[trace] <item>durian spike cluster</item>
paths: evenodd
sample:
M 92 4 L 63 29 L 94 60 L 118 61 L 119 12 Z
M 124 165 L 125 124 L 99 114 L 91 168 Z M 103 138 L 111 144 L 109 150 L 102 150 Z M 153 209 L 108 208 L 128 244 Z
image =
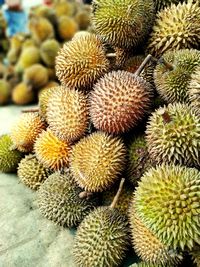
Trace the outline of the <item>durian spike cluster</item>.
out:
M 193 261 L 198 263 L 200 240 L 200 128 L 199 104 L 200 72 L 199 29 L 200 25 L 199 6 L 196 1 L 158 0 L 153 1 L 133 0 L 98 1 L 94 0 L 92 4 L 92 24 L 90 29 L 73 34 L 77 26 L 72 17 L 75 13 L 78 22 L 84 16 L 73 2 L 60 1 L 54 6 L 55 12 L 50 12 L 49 8 L 38 8 L 32 17 L 34 28 L 33 38 L 40 46 L 41 57 L 48 66 L 48 71 L 37 62 L 38 50 L 31 59 L 24 58 L 25 52 L 20 55 L 17 67 L 20 73 L 26 64 L 22 81 L 14 94 L 19 103 L 18 92 L 28 90 L 29 96 L 43 87 L 39 93 L 39 107 L 25 111 L 13 127 L 10 134 L 0 138 L 0 170 L 6 172 L 16 171 L 18 164 L 18 175 L 21 183 L 37 191 L 36 198 L 39 211 L 47 219 L 63 227 L 78 227 L 72 253 L 77 267 L 121 267 L 127 256 L 126 251 L 131 247 L 140 259 L 139 263 L 133 262 L 132 266 L 157 267 L 167 267 L 182 266 L 182 260 L 192 260 L 187 266 L 193 267 Z M 57 36 L 48 22 L 55 26 L 56 20 L 55 13 L 59 18 L 57 28 L 65 41 L 56 56 L 57 43 L 52 39 L 40 42 L 48 36 Z M 31 39 L 22 43 L 24 49 L 37 50 Z M 55 74 L 60 84 L 51 81 L 44 85 L 44 81 Z M 43 21 L 48 30 L 42 31 L 39 21 Z M 20 47 L 21 39 L 14 39 L 13 43 Z M 43 17 L 35 21 L 35 15 Z M 51 72 L 55 64 L 56 73 Z M 32 59 L 35 65 L 28 65 Z M 87 24 L 87 17 L 83 23 Z

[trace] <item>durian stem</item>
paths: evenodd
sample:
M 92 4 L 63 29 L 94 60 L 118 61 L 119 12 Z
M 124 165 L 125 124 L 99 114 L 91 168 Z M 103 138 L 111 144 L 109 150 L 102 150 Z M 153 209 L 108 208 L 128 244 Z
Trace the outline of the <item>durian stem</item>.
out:
M 145 67 L 149 62 L 152 58 L 152 55 L 149 54 L 144 60 L 140 66 L 134 74 L 137 76 L 139 76 Z
M 24 109 L 20 112 L 24 113 L 28 113 L 39 112 L 39 108 L 38 107 L 36 108 L 28 109 Z
M 115 208 L 116 204 L 117 204 L 119 197 L 123 188 L 123 187 L 125 180 L 126 179 L 122 178 L 120 183 L 119 188 L 116 195 L 115 196 L 112 203 L 111 202 L 110 208 Z
M 106 54 L 106 57 L 109 58 L 116 58 L 116 53 L 110 53 Z
M 165 61 L 164 58 L 160 58 L 158 61 L 158 63 L 162 64 L 169 70 L 173 70 L 174 69 L 173 65 Z
M 91 192 L 84 191 L 80 193 L 79 196 L 80 199 L 86 199 L 84 198 L 88 199 L 94 194 Z
M 171 122 L 171 118 L 169 114 L 165 109 L 161 109 L 160 111 L 159 109 L 159 113 L 158 111 L 159 115 L 161 115 L 165 123 L 167 123 Z

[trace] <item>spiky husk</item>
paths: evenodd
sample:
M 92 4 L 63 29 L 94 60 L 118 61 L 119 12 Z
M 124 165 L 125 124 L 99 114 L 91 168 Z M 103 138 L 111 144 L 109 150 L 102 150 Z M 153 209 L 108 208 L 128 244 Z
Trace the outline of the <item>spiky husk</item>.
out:
M 46 168 L 40 163 L 38 161 L 36 158 L 36 156 L 32 154 L 30 154 L 20 161 L 18 168 L 18 172 L 17 173 L 19 178 L 22 183 L 34 190 L 37 190 L 41 185 L 48 177 L 50 175 L 50 171 Z
M 146 136 L 148 151 L 150 156 L 153 161 L 158 164 L 163 163 L 171 163 L 185 165 L 190 166 L 199 165 L 200 155 L 200 119 L 198 115 L 189 105 L 185 104 L 176 103 L 174 104 L 170 104 L 166 107 L 162 107 L 155 111 L 150 118 L 147 125 Z
M 93 34 L 87 34 L 78 37 L 80 38 L 75 38 L 71 41 L 65 44 L 58 54 L 56 58 L 56 64 L 55 66 L 56 70 L 56 74 L 61 83 L 71 88 L 75 88 L 80 89 L 89 87 L 90 89 L 94 82 L 107 72 L 109 68 L 109 62 L 106 57 L 103 45 L 97 37 Z
M 187 248 L 192 249 L 195 242 L 199 244 L 200 242 L 200 223 L 199 219 L 200 213 L 200 172 L 196 169 L 183 166 L 177 166 L 169 164 L 171 165 L 162 165 L 151 169 L 144 174 L 135 193 L 135 210 L 140 220 L 158 237 L 161 242 L 171 248 L 175 249 L 179 248 L 183 250 Z
M 32 112 L 28 113 L 25 113 L 21 114 L 16 122 L 13 126 L 11 130 L 11 138 L 15 147 L 20 151 L 25 152 L 32 152 L 34 143 L 36 139 L 39 135 L 46 127 L 46 126 L 37 113 L 33 113 Z
M 70 161 L 70 165 L 72 173 L 78 185 L 88 191 L 96 192 L 104 190 L 108 188 L 116 181 L 118 177 L 122 172 L 124 167 L 125 161 L 126 152 L 125 147 L 121 139 L 117 138 L 101 132 L 96 132 L 84 138 L 74 145 L 72 149 L 72 153 Z
M 190 253 L 194 262 L 195 263 L 197 267 L 200 267 L 200 247 L 199 246 L 195 246 Z
M 151 167 L 153 163 L 151 161 L 148 153 L 146 141 L 144 136 L 139 136 L 135 138 L 134 138 L 132 142 L 128 145 L 128 166 L 127 170 L 129 182 L 130 181 L 135 187 L 144 173 Z
M 177 252 L 170 249 L 166 246 L 147 228 L 142 222 L 137 215 L 135 211 L 135 207 L 134 200 L 133 198 L 132 203 L 129 212 L 129 221 L 131 229 L 132 243 L 135 251 L 140 258 L 145 262 L 149 264 L 159 264 L 163 266 L 168 266 L 174 264 L 176 267 L 176 263 L 178 263 L 182 258 L 182 256 L 177 254 Z
M 12 150 L 13 143 L 9 135 L 5 134 L 7 135 L 4 135 L 0 136 L 0 172 L 8 173 L 15 172 L 17 169 L 18 164 L 22 158 L 23 156 L 24 155 L 20 152 L 16 150 Z
M 35 97 L 34 93 L 31 89 L 30 91 L 28 87 L 25 83 L 21 82 L 13 88 L 12 93 L 12 100 L 15 104 L 20 105 L 24 105 L 29 104 L 34 101 Z
M 74 258 L 76 263 L 79 267 L 85 266 L 90 267 L 97 267 L 101 266 L 106 267 L 114 267 L 119 266 L 121 262 L 125 255 L 128 246 L 129 240 L 129 231 L 127 223 L 125 218 L 119 214 L 117 210 L 112 209 L 109 207 L 100 207 L 88 215 L 79 226 L 75 240 L 73 251 Z
M 70 40 L 78 30 L 78 26 L 76 22 L 73 18 L 66 16 L 62 16 L 58 18 L 58 23 L 57 28 L 58 26 L 58 31 L 59 37 L 63 40 Z
M 192 107 L 197 110 L 197 112 L 200 116 L 200 66 L 196 68 L 195 72 L 191 75 L 191 79 L 189 85 L 189 96 Z
M 153 22 L 154 16 L 154 4 L 152 0 L 136 0 L 114 1 L 94 0 L 93 3 L 93 15 L 92 19 L 93 25 L 97 34 L 101 36 L 103 40 L 115 46 L 125 48 L 136 46 L 143 41 L 148 34 L 151 28 Z
M 55 58 L 60 47 L 59 43 L 54 39 L 49 39 L 42 43 L 41 47 L 40 48 L 40 54 L 43 61 L 47 66 L 52 67 L 54 66 L 55 62 Z
M 48 219 L 53 221 L 57 224 L 62 226 L 69 227 L 77 226 L 90 211 L 94 208 L 97 203 L 96 197 L 91 197 L 91 199 L 82 198 L 78 197 L 82 190 L 74 183 L 73 178 L 69 172 L 63 175 L 56 173 L 52 174 L 41 186 L 38 191 L 37 198 L 37 202 L 40 212 Z
M 48 128 L 47 130 L 42 132 L 37 139 L 35 143 L 34 148 L 36 155 L 37 159 L 47 168 L 49 168 L 55 171 L 67 167 L 69 164 L 69 154 L 71 149 L 70 145 L 66 142 L 59 140 Z
M 60 140 L 67 141 L 71 142 L 80 139 L 84 135 L 87 129 L 89 120 L 89 111 L 87 101 L 87 97 L 83 93 L 73 89 L 70 89 L 64 86 L 56 87 L 56 89 L 50 96 L 48 101 L 47 116 L 47 121 L 51 130 Z
M 166 7 L 172 6 L 170 5 L 172 4 L 177 4 L 181 2 L 183 2 L 183 0 L 155 0 L 154 3 L 155 1 L 156 10 L 157 12 Z
M 197 3 L 199 2 L 193 3 L 193 1 L 189 1 L 182 4 L 180 3 L 177 5 L 172 5 L 159 12 L 156 19 L 151 36 L 147 50 L 152 54 L 156 56 L 161 56 L 165 51 L 170 50 L 177 50 L 185 48 L 198 48 L 200 41 L 200 8 Z
M 169 265 L 155 264 L 148 263 L 144 262 L 138 262 L 140 263 L 135 263 L 128 267 L 174 267 L 174 264 Z
M 152 92 L 150 86 L 143 79 L 128 72 L 124 71 L 113 71 L 108 73 L 95 84 L 94 89 L 91 93 L 90 98 L 90 112 L 92 121 L 94 125 L 97 129 L 105 131 L 109 133 L 113 133 L 117 134 L 125 132 L 136 126 L 138 122 L 142 119 L 147 112 L 150 106 Z
M 123 188 L 119 197 L 119 199 L 115 206 L 116 209 L 123 215 L 128 216 L 128 211 L 131 200 L 131 198 L 133 194 L 133 189 L 127 182 L 123 187 Z M 116 194 L 119 187 L 119 185 L 118 183 L 109 190 L 104 191 L 102 194 L 102 206 L 109 206 Z
M 164 100 L 168 103 L 180 102 L 183 103 L 189 103 L 189 85 L 191 78 L 192 74 L 200 64 L 200 51 L 193 49 L 182 49 L 178 51 L 170 51 L 166 52 L 163 56 L 164 61 L 168 64 L 172 66 L 172 69 L 169 69 L 168 67 L 161 63 L 156 66 L 154 73 L 154 79 L 157 91 Z
M 45 120 L 47 120 L 47 111 L 48 103 L 49 99 L 53 92 L 57 90 L 60 87 L 58 86 L 54 87 L 48 88 L 42 90 L 39 94 L 39 112 L 41 117 Z

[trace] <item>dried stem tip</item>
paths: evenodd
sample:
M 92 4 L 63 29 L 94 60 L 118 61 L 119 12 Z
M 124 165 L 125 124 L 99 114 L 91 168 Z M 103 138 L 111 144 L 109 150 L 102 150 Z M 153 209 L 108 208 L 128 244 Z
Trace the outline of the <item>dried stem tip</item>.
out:
M 111 205 L 110 204 L 110 208 L 115 208 L 115 207 L 117 203 L 119 198 L 122 191 L 125 180 L 126 179 L 122 178 L 120 183 L 119 188 L 116 195 L 115 196 Z

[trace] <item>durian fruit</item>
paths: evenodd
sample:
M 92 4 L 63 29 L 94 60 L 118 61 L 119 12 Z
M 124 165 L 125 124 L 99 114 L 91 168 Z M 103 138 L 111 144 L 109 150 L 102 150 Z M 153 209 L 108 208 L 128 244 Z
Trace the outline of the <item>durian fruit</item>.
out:
M 169 51 L 164 54 L 161 63 L 157 65 L 154 71 L 154 81 L 158 92 L 164 101 L 168 103 L 180 102 L 183 103 L 189 103 L 189 85 L 191 78 L 191 76 L 195 71 L 198 66 L 200 66 L 200 51 L 193 49 L 182 49 L 178 51 Z
M 85 133 L 87 129 L 89 121 L 89 111 L 87 102 L 87 98 L 82 92 L 70 89 L 64 86 L 60 86 L 55 89 L 48 99 L 47 118 L 48 125 L 51 130 L 60 140 L 72 142 L 77 140 L 81 138 Z
M 30 47 L 36 47 L 37 49 L 37 45 L 34 40 L 30 37 L 28 38 L 23 42 L 22 46 L 22 50 L 23 50 Z
M 144 262 L 138 262 L 140 263 L 135 263 L 129 266 L 130 267 L 174 267 L 177 266 L 173 264 L 169 265 L 156 264 L 152 264 Z
M 53 7 L 55 11 L 56 15 L 58 18 L 63 15 L 72 16 L 75 12 L 75 4 L 72 2 L 67 1 L 63 0 L 61 1 L 60 1 L 53 6 Z
M 147 49 L 150 54 L 161 57 L 160 56 L 168 50 L 177 50 L 187 48 L 198 48 L 200 43 L 200 8 L 198 2 L 188 1 L 189 2 L 180 3 L 177 5 L 174 4 L 166 8 L 158 13 L 149 41 L 149 44 Z
M 115 208 L 123 215 L 128 216 L 128 212 L 131 200 L 133 193 L 133 188 L 127 183 L 125 183 L 123 187 L 122 191 L 119 197 L 119 201 L 116 203 Z M 109 205 L 112 201 L 116 193 L 119 186 L 119 184 L 117 183 L 110 189 L 103 192 L 102 193 L 102 206 L 109 206 Z
M 102 37 L 102 39 L 112 45 L 123 48 L 135 47 L 145 39 L 151 29 L 153 23 L 154 17 L 154 0 L 130 0 L 118 1 L 106 0 L 108 1 L 100 0 L 93 0 L 93 15 L 92 20 L 94 28 L 97 34 Z
M 102 132 L 95 132 L 88 136 L 83 138 L 76 144 L 72 148 L 72 152 L 70 160 L 70 167 L 73 175 L 78 185 L 88 191 L 93 192 L 99 192 L 103 191 L 111 186 L 116 181 L 123 170 L 125 165 L 125 161 L 126 153 L 125 147 L 121 139 L 112 136 Z
M 47 84 L 46 83 L 44 87 L 40 89 L 39 94 L 40 95 L 44 89 L 44 92 L 46 89 L 49 89 L 53 87 L 58 87 L 59 85 L 59 83 L 55 81 L 51 81 L 51 79 Z
M 37 90 L 46 85 L 48 81 L 48 72 L 46 68 L 40 64 L 35 64 L 30 67 L 26 69 L 23 75 L 23 82 L 32 88 L 32 89 Z
M 29 46 L 31 47 L 24 48 L 21 53 L 18 61 L 15 67 L 16 72 L 20 73 L 24 72 L 25 69 L 35 64 L 39 63 L 40 59 L 40 53 L 38 48 L 34 46 Z
M 166 7 L 171 6 L 171 4 L 176 4 L 176 5 L 181 2 L 183 2 L 183 0 L 155 0 L 156 11 L 158 12 L 159 11 L 165 8 Z
M 48 102 L 50 97 L 55 90 L 56 92 L 59 87 L 55 86 L 56 87 L 52 87 L 44 89 L 41 92 L 40 90 L 39 97 L 39 113 L 42 118 L 46 121 L 47 119 L 47 110 Z
M 5 80 L 4 79 L 0 79 L 0 105 L 3 105 L 8 103 L 10 98 L 11 92 L 10 84 Z
M 83 9 L 80 9 L 76 14 L 74 18 L 79 27 L 80 30 L 88 30 L 86 29 L 90 26 L 91 18 L 91 14 L 87 11 Z
M 49 21 L 49 20 L 43 17 L 37 16 L 32 16 L 29 20 L 29 29 L 32 37 L 38 45 L 39 44 L 40 44 L 46 40 L 54 37 L 54 30 L 53 26 Z
M 17 150 L 13 149 L 12 150 L 13 143 L 9 135 L 5 134 L 5 135 L 0 136 L 0 172 L 8 173 L 15 172 L 17 169 L 18 164 L 22 158 L 23 156 L 23 154 Z
M 56 58 L 56 63 L 55 67 L 57 76 L 60 82 L 70 88 L 82 89 L 87 87 L 91 88 L 94 82 L 107 72 L 109 69 L 109 62 L 106 57 L 103 45 L 97 37 L 93 34 L 79 36 L 79 38 L 74 38 L 71 42 L 65 43 L 63 47 L 59 52 Z
M 132 204 L 129 211 L 129 221 L 131 229 L 132 242 L 134 250 L 141 259 L 145 262 L 149 264 L 159 264 L 162 266 L 168 266 L 173 264 L 175 265 L 182 260 L 182 255 L 177 255 L 179 254 L 175 251 L 169 248 L 160 241 L 144 224 L 139 218 L 136 213 L 135 211 L 134 200 L 132 200 Z
M 200 247 L 199 246 L 195 246 L 190 253 L 190 255 L 191 255 L 193 260 L 197 267 L 200 267 Z
M 25 152 L 32 152 L 35 141 L 38 136 L 45 128 L 46 127 L 37 113 L 29 112 L 27 113 L 22 113 L 19 117 L 18 119 L 13 126 L 11 130 L 11 138 L 15 147 L 20 151 Z
M 163 244 L 174 250 L 179 249 L 183 250 L 188 249 L 192 249 L 195 243 L 200 244 L 200 223 L 199 219 L 200 213 L 200 172 L 194 168 L 189 168 L 184 166 L 164 165 L 164 164 L 151 169 L 144 174 L 135 193 L 135 209 L 136 213 L 145 226 L 151 230 Z
M 58 18 L 57 28 L 58 30 L 58 34 L 61 39 L 66 41 L 71 39 L 78 30 L 78 25 L 74 18 L 67 16 L 62 16 Z
M 151 161 L 148 153 L 147 146 L 145 139 L 145 136 L 141 135 L 136 137 L 129 143 L 127 151 L 128 151 L 128 166 L 127 170 L 128 178 L 132 185 L 136 186 L 138 182 L 144 173 L 151 167 L 153 163 Z
M 71 150 L 71 146 L 66 142 L 59 140 L 48 128 L 47 130 L 42 132 L 37 139 L 35 143 L 34 148 L 36 155 L 37 159 L 45 166 L 43 167 L 49 168 L 54 171 L 60 170 L 63 169 L 69 165 L 69 158 Z
M 153 113 L 148 122 L 146 130 L 146 137 L 148 150 L 150 157 L 154 162 L 158 164 L 163 163 L 171 163 L 184 165 L 191 166 L 198 166 L 200 163 L 200 118 L 196 112 L 189 105 L 185 104 L 176 103 L 174 104 L 169 104 L 166 108 L 166 106 L 160 108 Z
M 90 199 L 85 198 L 81 198 L 80 195 L 82 190 L 74 183 L 73 178 L 70 172 L 65 173 L 67 174 L 63 174 L 56 173 L 52 174 L 40 187 L 38 191 L 37 197 L 37 201 L 38 207 L 41 213 L 48 219 L 53 221 L 57 224 L 66 227 L 72 227 L 77 226 L 92 209 L 97 205 L 97 199 L 95 196 L 91 196 Z
M 52 81 L 57 80 L 55 69 L 54 67 L 52 68 L 47 68 L 49 80 L 54 80 Z
M 54 25 L 56 25 L 56 20 L 57 20 L 56 16 L 55 11 L 54 9 L 45 5 L 39 5 L 37 6 L 30 11 L 37 16 L 43 17 L 47 19 Z
M 35 156 L 36 155 L 31 154 L 29 155 L 28 155 L 19 162 L 17 174 L 21 182 L 27 186 L 34 190 L 37 190 L 41 185 L 48 177 L 50 175 L 50 171 L 41 164 L 38 161 Z
M 22 45 L 24 41 L 24 36 L 20 34 L 18 34 L 14 35 L 11 39 L 10 37 L 10 48 L 7 54 L 7 58 L 10 64 L 15 64 L 17 61 L 20 54 Z
M 49 39 L 42 43 L 42 45 L 40 47 L 40 52 L 41 58 L 45 64 L 49 67 L 53 67 L 55 63 L 55 58 L 60 47 L 59 43 L 54 39 Z
M 81 30 L 81 31 L 76 32 L 72 39 L 72 40 L 76 40 L 74 39 L 82 37 L 87 36 L 91 36 L 91 33 L 89 31 L 85 31 Z
M 200 113 L 200 66 L 198 66 L 195 70 L 195 72 L 191 75 L 191 79 L 188 87 L 189 89 L 189 97 L 192 107 L 196 109 L 199 115 Z
M 24 105 L 29 104 L 33 102 L 35 98 L 34 93 L 31 89 L 30 91 L 28 87 L 25 83 L 21 82 L 14 87 L 12 91 L 12 100 L 15 104 L 20 105 Z
M 97 129 L 105 131 L 109 133 L 113 133 L 117 134 L 121 133 L 126 132 L 135 126 L 144 116 L 147 112 L 150 106 L 152 93 L 150 85 L 137 75 L 124 71 L 112 71 L 99 80 L 94 86 L 94 90 L 90 93 L 90 113 L 92 121 L 94 125 Z
M 125 217 L 120 214 L 115 207 L 121 192 L 123 185 L 124 180 L 122 179 L 120 184 L 119 189 L 111 205 L 106 207 L 100 207 L 91 212 L 82 222 L 79 227 L 76 235 L 73 250 L 74 259 L 77 267 L 87 266 L 88 267 L 116 267 L 120 265 L 124 257 L 129 244 L 129 230 L 127 222 Z

